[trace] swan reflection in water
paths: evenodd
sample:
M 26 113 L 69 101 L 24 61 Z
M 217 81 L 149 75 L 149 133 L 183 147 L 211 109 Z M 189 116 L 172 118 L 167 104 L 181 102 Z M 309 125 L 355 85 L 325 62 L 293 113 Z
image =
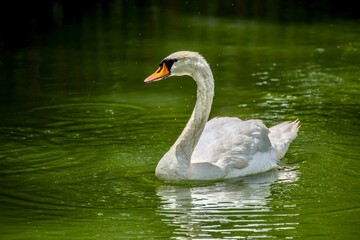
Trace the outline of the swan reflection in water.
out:
M 297 172 L 294 170 L 275 170 L 261 174 L 236 179 L 204 185 L 200 183 L 195 186 L 178 186 L 174 185 L 160 186 L 157 190 L 157 194 L 160 198 L 162 202 L 158 210 L 158 214 L 162 216 L 162 220 L 170 226 L 175 228 L 173 237 L 178 239 L 199 237 L 204 238 L 213 238 L 223 236 L 249 236 L 276 237 L 274 230 L 277 234 L 282 230 L 295 229 L 297 224 L 294 218 L 297 214 L 294 205 L 278 206 L 275 211 L 271 205 L 271 185 L 276 182 L 281 183 L 293 182 L 297 181 Z M 287 209 L 287 211 L 279 211 L 278 207 L 282 207 Z

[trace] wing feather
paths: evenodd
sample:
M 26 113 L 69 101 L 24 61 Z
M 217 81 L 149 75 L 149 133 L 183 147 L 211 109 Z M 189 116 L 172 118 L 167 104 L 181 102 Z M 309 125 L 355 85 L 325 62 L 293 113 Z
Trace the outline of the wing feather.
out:
M 224 117 L 220 118 L 215 118 L 209 121 L 206 125 L 192 156 L 192 162 L 209 162 L 218 166 L 226 168 L 231 167 L 239 169 L 247 167 L 255 154 L 259 152 L 261 153 L 266 152 L 271 150 L 271 143 L 268 136 L 269 131 L 263 123 L 259 120 L 251 120 L 243 121 L 238 118 L 232 117 Z

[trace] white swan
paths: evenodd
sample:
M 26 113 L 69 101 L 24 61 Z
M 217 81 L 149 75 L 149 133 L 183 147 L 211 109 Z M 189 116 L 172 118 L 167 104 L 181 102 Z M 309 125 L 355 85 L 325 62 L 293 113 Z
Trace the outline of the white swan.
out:
M 267 171 L 277 166 L 277 161 L 284 156 L 292 140 L 296 138 L 299 127 L 299 121 L 281 123 L 268 129 L 260 120 L 250 120 L 244 121 L 234 117 L 219 117 L 208 121 L 214 94 L 214 82 L 211 70 L 205 59 L 198 52 L 180 51 L 171 54 L 161 62 L 157 71 L 143 81 L 147 83 L 161 80 L 167 77 L 187 75 L 192 77 L 197 85 L 197 100 L 191 116 L 186 126 L 174 144 L 159 162 L 156 168 L 156 177 L 165 180 L 215 180 L 233 178 Z

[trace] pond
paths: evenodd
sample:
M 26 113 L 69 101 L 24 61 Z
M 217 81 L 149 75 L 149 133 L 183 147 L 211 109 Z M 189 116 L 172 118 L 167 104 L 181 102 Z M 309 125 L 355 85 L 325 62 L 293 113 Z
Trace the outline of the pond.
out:
M 354 239 L 358 237 L 360 220 L 359 160 L 360 124 L 360 21 L 349 18 L 312 18 L 310 12 L 304 18 L 277 18 L 270 14 L 263 16 L 256 7 L 243 10 L 239 4 L 226 1 L 224 5 L 209 4 L 201 11 L 194 2 L 148 3 L 113 1 L 86 7 L 78 16 L 75 12 L 65 12 L 72 7 L 59 1 L 52 4 L 52 25 L 42 31 L 35 30 L 26 37 L 26 42 L 3 40 L 0 61 L 0 142 L 0 223 L 0 239 L 159 239 Z M 143 80 L 156 69 L 160 61 L 169 54 L 180 49 L 200 52 L 209 62 L 215 78 L 215 96 L 211 116 L 234 116 L 244 119 L 262 119 L 268 127 L 282 121 L 299 119 L 302 125 L 298 135 L 276 170 L 248 177 L 215 182 L 197 182 L 171 183 L 158 180 L 154 173 L 157 162 L 177 138 L 190 116 L 195 100 L 195 83 L 188 77 L 178 77 L 151 84 L 143 84 Z M 300 6 L 290 7 L 290 16 Z

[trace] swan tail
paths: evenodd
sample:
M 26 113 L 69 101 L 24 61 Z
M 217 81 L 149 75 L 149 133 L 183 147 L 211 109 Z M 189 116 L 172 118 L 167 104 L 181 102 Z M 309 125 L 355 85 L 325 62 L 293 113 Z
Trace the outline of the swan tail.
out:
M 297 137 L 297 133 L 300 127 L 300 122 L 301 121 L 298 120 L 294 121 L 289 121 L 283 122 L 270 128 L 269 138 L 273 146 L 276 150 L 278 158 L 279 159 L 283 158 L 288 149 L 289 146 L 292 141 Z

